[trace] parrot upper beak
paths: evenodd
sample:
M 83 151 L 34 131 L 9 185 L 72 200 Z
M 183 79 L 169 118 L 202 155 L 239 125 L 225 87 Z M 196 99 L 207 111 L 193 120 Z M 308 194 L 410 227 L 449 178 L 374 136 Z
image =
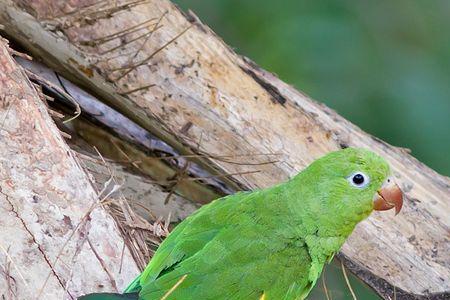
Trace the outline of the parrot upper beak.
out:
M 378 190 L 374 198 L 373 205 L 373 209 L 379 211 L 389 210 L 390 209 L 395 208 L 395 216 L 399 213 L 402 207 L 403 203 L 403 194 L 399 187 L 392 179 L 388 178 L 382 186 L 380 190 Z

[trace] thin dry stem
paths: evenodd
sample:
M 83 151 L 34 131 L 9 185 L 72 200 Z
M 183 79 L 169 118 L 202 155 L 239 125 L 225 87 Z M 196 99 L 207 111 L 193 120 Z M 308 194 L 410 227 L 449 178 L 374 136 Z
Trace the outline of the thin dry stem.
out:
M 157 54 L 175 41 L 185 33 L 191 28 L 192 28 L 192 25 L 191 25 L 185 29 L 178 34 L 173 38 L 156 50 L 151 54 L 141 61 L 133 65 L 126 65 L 126 66 L 114 69 L 111 71 L 126 70 L 127 70 L 116 79 L 117 81 L 121 79 L 127 75 L 131 72 L 136 68 L 145 64 L 150 60 Z
M 30 80 L 35 81 L 41 85 L 44 85 L 50 88 L 55 90 L 75 106 L 75 109 L 74 116 L 69 118 L 69 119 L 63 121 L 63 123 L 68 123 L 79 117 L 81 114 L 81 108 L 77 101 L 68 93 L 66 88 L 65 87 L 58 74 L 55 73 L 56 76 L 61 86 L 62 87 L 60 87 L 40 76 L 26 69 L 24 69 L 27 76 Z
M 163 19 L 168 12 L 169 11 L 165 11 L 160 17 L 154 27 L 146 38 L 142 44 L 137 50 L 134 55 L 130 57 L 130 62 L 134 60 L 142 49 L 143 49 L 145 45 L 152 35 L 151 34 L 163 26 L 161 25 L 160 27 L 160 24 Z
M 9 260 L 16 271 L 23 282 L 27 290 L 31 291 L 29 286 L 17 265 L 9 254 L 9 253 L 0 243 L 0 250 L 4 253 L 6 258 Z
M 331 300 L 331 295 L 330 297 L 329 292 L 326 284 L 325 273 L 325 269 L 322 274 L 322 284 L 326 298 L 327 300 Z
M 55 259 L 54 260 L 52 265 L 55 267 L 58 261 L 59 261 L 64 249 L 75 234 L 81 226 L 83 224 L 89 219 L 89 216 L 94 209 L 96 208 L 99 203 L 94 203 L 88 210 L 80 221 L 72 231 L 71 233 L 60 249 Z M 50 271 L 47 276 L 42 286 L 39 290 L 37 295 L 37 299 L 40 299 L 40 297 L 44 289 L 47 284 L 50 277 L 52 273 L 52 271 Z
M 118 38 L 122 37 L 126 35 L 146 28 L 148 24 L 148 23 L 152 22 L 157 19 L 155 18 L 151 18 L 147 20 L 133 26 L 129 27 L 125 29 L 105 36 L 93 39 L 87 42 L 94 43 L 101 43 L 109 41 Z
M 343 263 L 344 262 L 341 262 L 341 266 L 344 278 L 345 278 L 345 281 L 350 292 L 352 296 L 353 300 L 357 300 L 357 298 L 352 288 L 347 275 L 345 267 Z
M 153 33 L 154 31 L 162 27 L 158 27 L 155 29 L 150 31 L 136 37 L 124 43 L 122 43 L 116 46 L 106 50 L 99 55 L 104 55 L 126 46 L 144 37 L 146 37 L 146 41 Z
M 150 84 L 145 86 L 144 86 L 133 89 L 128 91 L 120 92 L 118 93 L 121 95 L 126 95 L 139 91 L 151 88 L 152 87 L 157 86 L 154 84 Z
M 124 237 L 124 241 L 138 265 L 142 269 L 145 267 L 150 257 L 150 252 L 154 247 L 154 245 L 159 245 L 162 237 L 168 236 L 168 231 L 165 231 L 162 225 L 160 225 L 157 221 L 152 224 L 138 216 L 134 212 L 129 206 L 127 201 L 124 201 L 125 198 L 120 189 L 118 189 L 119 199 L 113 199 L 102 202 L 103 205 L 108 207 Z M 105 190 L 107 185 L 112 182 L 117 186 L 119 186 L 112 170 L 96 147 L 93 147 L 102 162 L 107 169 L 110 175 L 110 178 L 103 189 L 99 194 L 102 194 Z
M 110 139 L 110 141 L 115 147 L 127 160 L 127 162 L 134 166 L 137 169 L 141 171 L 143 170 L 139 167 L 138 162 L 132 160 L 125 151 L 123 151 L 117 143 L 112 139 Z M 104 163 L 107 163 L 103 160 L 105 159 L 102 159 Z M 98 153 L 100 154 L 99 151 Z
M 106 4 L 110 1 L 106 0 L 100 0 L 100 1 L 88 4 L 79 8 L 78 10 L 74 10 L 60 15 L 55 16 L 52 18 L 61 18 L 76 14 L 80 14 L 84 11 L 99 4 L 103 4 L 99 7 L 105 6 L 103 5 Z M 45 19 L 47 20 L 43 20 L 43 22 L 47 22 L 51 20 L 52 19 Z
M 108 269 L 105 262 L 104 261 L 101 257 L 96 250 L 94 246 L 90 240 L 88 236 L 87 238 L 87 241 L 92 251 L 101 265 L 103 269 L 106 273 L 110 280 L 111 286 L 116 290 L 114 291 L 118 291 L 117 285 L 112 274 L 111 273 Z

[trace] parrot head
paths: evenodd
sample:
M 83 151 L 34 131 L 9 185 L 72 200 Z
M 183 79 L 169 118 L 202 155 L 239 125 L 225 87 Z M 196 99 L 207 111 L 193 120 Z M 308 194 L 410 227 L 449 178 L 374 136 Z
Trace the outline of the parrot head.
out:
M 306 182 L 304 186 L 313 187 L 306 191 L 309 195 L 308 199 L 315 199 L 307 204 L 311 212 L 325 224 L 329 224 L 328 228 L 338 228 L 351 231 L 356 224 L 365 218 L 374 210 L 380 211 L 394 209 L 396 215 L 401 211 L 403 196 L 401 190 L 390 175 L 390 169 L 388 163 L 380 156 L 368 150 L 356 148 L 347 148 L 339 151 L 332 152 L 315 161 L 300 174 L 302 185 Z

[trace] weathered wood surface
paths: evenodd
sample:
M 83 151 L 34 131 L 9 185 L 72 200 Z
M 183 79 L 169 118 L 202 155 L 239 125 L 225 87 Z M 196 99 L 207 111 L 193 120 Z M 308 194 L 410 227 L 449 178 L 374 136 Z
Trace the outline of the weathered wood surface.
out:
M 101 189 L 111 177 L 111 172 L 120 186 L 119 191 L 133 209 L 142 217 L 151 222 L 155 222 L 159 218 L 173 222 L 179 222 L 195 211 L 200 206 L 175 194 L 170 195 L 171 200 L 166 203 L 165 202 L 170 193 L 164 190 L 158 185 L 147 178 L 130 172 L 120 164 L 108 161 L 106 166 L 101 158 L 89 153 L 76 152 L 76 156 L 80 159 L 82 167 L 86 170 L 94 177 L 94 181 L 98 189 Z
M 406 194 L 404 209 L 397 218 L 388 213 L 376 213 L 360 225 L 342 249 L 342 253 L 353 270 L 386 298 L 393 297 L 394 288 L 401 291 L 398 298 L 433 294 L 449 292 L 450 288 L 450 180 L 423 165 L 402 149 L 391 146 L 363 132 L 328 108 L 315 102 L 245 58 L 238 56 L 192 14 L 186 16 L 168 1 L 149 0 L 145 1 L 121 1 L 113 7 L 106 1 L 71 1 L 69 5 L 59 1 L 21 1 L 20 9 L 7 1 L 0 5 L 0 19 L 7 33 L 27 49 L 68 78 L 82 86 L 153 134 L 166 142 L 180 153 L 202 153 L 232 156 L 233 163 L 205 157 L 195 160 L 204 167 L 219 173 L 236 173 L 252 170 L 259 172 L 233 176 L 227 183 L 232 187 L 251 188 L 264 187 L 281 181 L 293 175 L 315 159 L 329 151 L 348 146 L 369 148 L 387 158 L 391 163 L 394 175 Z M 275 158 L 280 161 L 275 164 L 258 165 L 263 160 Z
M 78 296 L 92 290 L 107 290 L 122 289 L 139 271 L 127 248 L 123 248 L 124 243 L 114 221 L 100 204 L 99 196 L 94 189 L 48 114 L 44 104 L 22 70 L 9 55 L 6 43 L 2 38 L 0 42 L 0 226 L 0 298 L 5 299 L 74 299 Z

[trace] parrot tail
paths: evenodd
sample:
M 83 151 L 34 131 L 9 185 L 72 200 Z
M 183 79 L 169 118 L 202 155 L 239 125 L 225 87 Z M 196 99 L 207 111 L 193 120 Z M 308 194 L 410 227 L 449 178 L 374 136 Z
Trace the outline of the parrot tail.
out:
M 127 293 L 123 294 L 107 293 L 93 293 L 95 294 L 90 294 L 83 296 L 79 297 L 78 300 L 138 300 L 139 298 L 139 294 L 137 293 Z

